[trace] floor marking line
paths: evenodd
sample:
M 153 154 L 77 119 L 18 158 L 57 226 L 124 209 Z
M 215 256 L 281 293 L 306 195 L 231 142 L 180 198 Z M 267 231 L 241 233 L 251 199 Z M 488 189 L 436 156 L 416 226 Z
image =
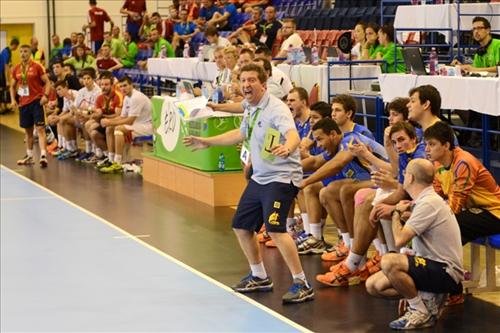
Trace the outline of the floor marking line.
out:
M 66 198 L 39 184 L 24 175 L 19 174 L 2 164 L 0 164 L 1 168 L 22 179 L 51 194 L 77 209 L 91 216 L 128 237 L 154 252 L 173 262 L 207 281 L 212 283 L 233 295 L 249 303 L 298 330 L 307 333 L 312 333 L 314 332 L 306 328 L 284 316 L 273 310 L 242 294 L 234 291 L 229 287 L 201 272 L 173 257 L 165 253 L 131 234 L 92 212 L 80 206 Z
M 127 239 L 132 237 L 125 235 L 123 236 L 117 236 L 111 237 L 114 239 Z M 147 238 L 151 236 L 152 235 L 146 234 L 144 235 L 133 235 L 133 237 L 140 238 Z
M 14 197 L 0 198 L 1 201 L 15 201 L 32 200 L 41 200 L 56 199 L 52 196 L 40 196 L 38 197 Z

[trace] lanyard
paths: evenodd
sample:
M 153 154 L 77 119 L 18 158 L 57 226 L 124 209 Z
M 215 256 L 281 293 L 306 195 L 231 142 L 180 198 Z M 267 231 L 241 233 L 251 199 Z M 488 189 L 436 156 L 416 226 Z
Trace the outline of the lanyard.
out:
M 30 65 L 30 63 L 29 62 L 27 66 L 21 65 L 22 69 L 21 73 L 21 77 L 23 86 L 26 86 L 27 84 L 27 73 L 29 69 Z
M 247 142 L 250 142 L 254 127 L 261 110 L 262 109 L 258 108 L 257 109 L 254 113 L 252 118 L 251 116 L 251 121 L 250 121 L 248 130 L 247 135 Z

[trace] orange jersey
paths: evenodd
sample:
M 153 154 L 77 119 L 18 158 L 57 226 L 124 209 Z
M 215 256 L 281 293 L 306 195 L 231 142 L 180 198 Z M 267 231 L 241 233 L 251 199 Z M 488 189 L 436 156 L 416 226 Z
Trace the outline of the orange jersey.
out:
M 20 96 L 19 102 L 19 106 L 23 106 L 29 104 L 35 100 L 43 97 L 44 93 L 44 83 L 42 77 L 45 73 L 44 69 L 41 65 L 34 61 L 30 60 L 27 66 L 25 67 L 21 64 L 16 65 L 12 71 L 12 77 L 16 80 L 17 84 L 16 90 L 26 85 L 29 91 L 29 95 L 25 96 Z
M 436 172 L 434 182 L 434 187 L 437 193 L 448 199 L 449 205 L 456 214 L 465 208 L 480 208 L 488 211 L 500 219 L 500 187 L 491 174 L 474 156 L 458 147 L 453 149 L 453 161 L 448 169 L 439 163 L 435 161 L 435 168 Z

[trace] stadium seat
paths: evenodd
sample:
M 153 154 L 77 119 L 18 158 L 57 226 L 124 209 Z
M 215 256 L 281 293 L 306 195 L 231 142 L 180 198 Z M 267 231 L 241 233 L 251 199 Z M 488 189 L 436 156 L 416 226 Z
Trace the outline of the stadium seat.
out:
M 500 291 L 500 287 L 496 283 L 496 250 L 500 248 L 500 235 L 494 235 L 486 238 L 478 239 L 470 243 L 470 262 L 471 280 L 463 283 L 465 291 L 469 293 L 492 292 Z M 480 248 L 483 244 L 485 247 L 486 286 L 479 286 L 481 275 L 481 261 Z

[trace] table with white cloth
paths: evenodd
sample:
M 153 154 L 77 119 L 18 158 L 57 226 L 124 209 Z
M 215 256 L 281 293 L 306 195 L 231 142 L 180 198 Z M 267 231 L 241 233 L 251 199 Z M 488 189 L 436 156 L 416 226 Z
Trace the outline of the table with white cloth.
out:
M 199 62 L 197 58 L 150 58 L 148 61 L 148 74 L 155 75 L 192 80 L 213 81 L 217 72 L 217 68 L 215 62 Z M 288 75 L 292 82 L 310 92 L 314 84 L 318 83 L 320 87 L 320 100 L 328 101 L 328 65 L 318 65 L 316 66 L 303 64 L 297 65 L 279 64 L 278 68 Z M 352 78 L 368 77 L 375 78 L 381 73 L 380 67 L 372 65 L 352 65 Z M 349 84 L 348 80 L 330 82 L 330 94 L 344 93 L 350 90 Z M 332 78 L 349 78 L 349 66 L 330 65 Z M 364 91 L 370 89 L 370 85 L 373 79 L 366 80 L 353 80 L 352 90 Z
M 394 24 L 395 29 L 405 29 L 412 28 L 419 29 L 451 29 L 454 31 L 458 30 L 458 6 L 455 2 L 451 4 L 423 5 L 400 5 L 397 9 Z M 478 14 L 475 16 L 482 16 L 489 20 L 493 30 L 500 29 L 500 3 L 472 3 L 468 4 L 460 4 L 460 14 Z M 460 16 L 460 30 L 472 30 L 472 24 L 473 16 Z M 447 43 L 449 40 L 449 33 L 445 33 Z M 496 16 L 491 15 L 496 14 Z
M 435 86 L 441 94 L 442 102 L 441 107 L 444 109 L 473 110 L 483 114 L 495 116 L 500 116 L 500 78 L 494 78 L 464 77 L 440 76 L 403 75 L 401 74 L 382 74 L 379 78 L 381 90 L 384 102 L 388 102 L 397 97 L 407 97 L 409 90 L 415 87 L 428 84 Z

